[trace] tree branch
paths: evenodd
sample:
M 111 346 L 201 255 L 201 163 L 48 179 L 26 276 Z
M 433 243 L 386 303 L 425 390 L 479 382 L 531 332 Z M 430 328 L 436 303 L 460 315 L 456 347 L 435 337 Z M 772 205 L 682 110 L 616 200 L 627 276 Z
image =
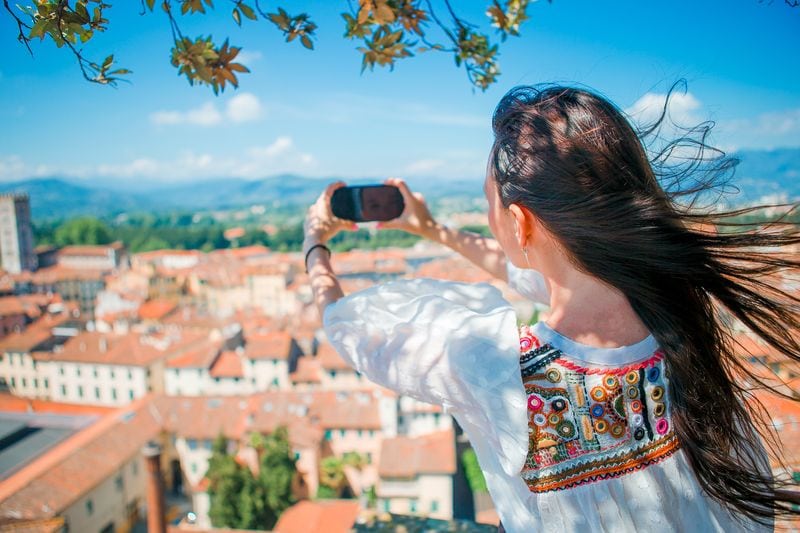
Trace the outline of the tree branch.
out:
M 31 29 L 31 27 L 22 21 L 10 7 L 7 0 L 3 0 L 4 7 L 16 22 L 18 26 L 18 40 L 24 44 L 29 53 L 33 56 L 32 50 L 30 46 L 30 39 L 26 36 L 23 28 Z

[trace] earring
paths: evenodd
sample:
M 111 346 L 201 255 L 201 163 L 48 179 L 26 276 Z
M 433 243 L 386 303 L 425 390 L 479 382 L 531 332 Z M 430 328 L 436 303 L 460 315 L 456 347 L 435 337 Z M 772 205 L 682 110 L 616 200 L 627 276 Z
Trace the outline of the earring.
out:
M 524 255 L 526 259 L 527 265 L 528 263 L 529 268 L 532 268 L 530 264 L 527 251 L 527 247 L 523 247 L 522 250 Z

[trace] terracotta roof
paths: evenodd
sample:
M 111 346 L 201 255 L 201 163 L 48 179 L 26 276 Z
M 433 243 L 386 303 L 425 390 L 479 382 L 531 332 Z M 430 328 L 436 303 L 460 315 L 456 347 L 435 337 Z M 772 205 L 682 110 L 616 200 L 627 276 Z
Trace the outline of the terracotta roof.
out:
M 248 359 L 270 359 L 287 360 L 291 353 L 293 340 L 291 335 L 287 332 L 283 331 L 273 331 L 275 332 L 259 333 L 246 335 L 245 340 L 245 354 Z
M 53 517 L 53 518 L 29 520 L 3 520 L 0 524 L 0 531 L 7 533 L 60 533 L 65 531 L 65 519 L 62 517 Z
M 144 302 L 138 309 L 138 316 L 144 320 L 160 320 L 175 311 L 177 307 L 176 303 L 168 300 L 156 299 Z
M 51 327 L 46 327 L 38 326 L 34 323 L 24 330 L 20 332 L 14 332 L 9 334 L 0 341 L 0 352 L 18 351 L 19 352 L 29 353 L 34 350 L 38 346 L 53 338 Z
M 149 440 L 157 437 L 161 429 L 157 409 L 151 408 L 154 399 L 149 396 L 134 402 L 126 408 L 114 411 L 85 429 L 74 434 L 10 476 L 0 484 L 0 519 L 11 517 L 27 519 L 50 518 L 62 513 L 70 505 L 119 469 L 120 465 L 138 455 L 143 444 Z
M 92 280 L 103 281 L 108 270 L 102 269 L 89 269 L 83 268 L 79 269 L 58 265 L 42 268 L 31 274 L 31 281 L 35 284 L 51 284 L 59 281 L 74 280 Z
M 224 339 L 216 339 L 206 338 L 206 339 L 186 350 L 180 354 L 167 360 L 166 365 L 167 368 L 202 368 L 206 369 L 210 368 L 218 356 L 224 344 Z
M 319 383 L 321 379 L 321 365 L 318 361 L 308 356 L 298 358 L 296 370 L 290 374 L 290 378 L 293 383 Z
M 470 283 L 487 282 L 494 279 L 491 275 L 471 263 L 467 260 L 460 256 L 452 256 L 444 258 L 432 260 L 421 265 L 416 271 L 414 277 L 421 277 L 457 281 Z
M 340 356 L 330 344 L 326 342 L 319 345 L 316 356 L 316 360 L 320 363 L 321 367 L 327 370 L 350 370 L 355 371 L 351 366 L 346 363 L 344 359 Z
M 83 332 L 65 342 L 61 351 L 53 354 L 53 360 L 74 362 L 138 366 L 146 366 L 158 359 L 165 358 L 188 351 L 203 343 L 207 337 L 203 333 L 183 332 L 175 333 L 169 336 L 163 335 L 145 335 L 137 333 L 130 333 L 122 335 L 108 334 L 96 332 Z
M 214 378 L 241 378 L 244 376 L 242 367 L 241 356 L 234 351 L 223 351 L 215 361 L 210 369 L 210 376 Z
M 378 429 L 382 427 L 378 406 L 373 390 L 340 391 L 317 391 L 312 394 L 312 402 L 310 414 L 318 416 L 320 425 L 327 429 Z
M 0 412 L 32 412 L 47 413 L 67 415 L 89 415 L 94 414 L 99 415 L 106 414 L 114 410 L 114 408 L 91 405 L 62 403 L 42 400 L 23 398 L 7 393 L 0 393 Z
M 456 470 L 456 458 L 454 434 L 452 430 L 447 430 L 413 438 L 404 436 L 383 440 L 380 454 L 379 475 L 383 478 L 412 478 L 422 474 L 454 474 Z
M 111 253 L 122 248 L 122 242 L 117 242 L 109 245 L 70 245 L 62 247 L 58 252 L 58 256 L 84 256 L 107 257 Z
M 276 533 L 334 533 L 351 531 L 360 512 L 359 502 L 355 500 L 319 500 L 313 501 L 303 500 L 285 510 L 281 515 L 273 530 Z
M 755 392 L 755 395 L 769 413 L 775 433 L 779 441 L 783 458 L 787 465 L 795 470 L 800 470 L 800 430 L 800 403 L 796 400 L 790 400 L 765 391 L 761 390 Z M 771 455 L 771 461 L 774 468 L 780 464 L 779 459 Z

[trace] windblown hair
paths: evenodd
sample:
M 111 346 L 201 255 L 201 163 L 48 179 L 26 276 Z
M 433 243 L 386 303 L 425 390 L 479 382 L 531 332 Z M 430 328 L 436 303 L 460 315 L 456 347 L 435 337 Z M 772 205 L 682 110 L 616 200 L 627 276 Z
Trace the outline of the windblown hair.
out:
M 606 99 L 584 88 L 548 85 L 515 87 L 502 98 L 493 115 L 494 142 L 489 166 L 506 209 L 512 202 L 528 208 L 556 238 L 574 267 L 620 290 L 664 351 L 676 433 L 702 488 L 722 505 L 767 525 L 777 517 L 798 513 L 800 494 L 790 489 L 791 482 L 780 475 L 774 477 L 764 459 L 764 441 L 777 453 L 777 440 L 759 437 L 758 427 L 769 419 L 752 392 L 754 383 L 764 387 L 763 374 L 736 355 L 732 321 L 737 320 L 778 351 L 793 365 L 800 361 L 800 299 L 782 289 L 776 277 L 787 272 L 800 272 L 800 262 L 787 251 L 800 244 L 799 224 L 783 221 L 799 204 L 778 204 L 788 209 L 784 215 L 760 228 L 728 220 L 767 207 L 762 205 L 728 211 L 713 208 L 699 208 L 695 205 L 726 184 L 738 161 L 706 144 L 713 122 L 682 130 L 670 141 L 660 137 L 677 84 L 670 89 L 658 119 L 651 126 L 633 126 L 625 114 Z

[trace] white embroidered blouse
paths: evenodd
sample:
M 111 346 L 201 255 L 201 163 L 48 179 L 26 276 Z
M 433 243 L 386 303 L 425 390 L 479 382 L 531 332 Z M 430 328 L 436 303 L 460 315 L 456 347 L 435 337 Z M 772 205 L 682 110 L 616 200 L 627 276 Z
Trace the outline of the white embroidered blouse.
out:
M 494 286 L 423 279 L 391 281 L 347 296 L 326 308 L 322 321 L 328 339 L 342 357 L 372 381 L 405 395 L 443 406 L 459 423 L 473 445 L 503 527 L 509 532 L 536 531 L 754 531 L 768 528 L 736 518 L 704 493 L 700 487 L 673 431 L 661 350 L 652 334 L 637 344 L 616 348 L 600 348 L 581 344 L 559 334 L 544 322 L 518 327 L 514 310 Z M 536 271 L 518 269 L 508 264 L 509 285 L 531 301 L 549 303 L 545 279 Z

